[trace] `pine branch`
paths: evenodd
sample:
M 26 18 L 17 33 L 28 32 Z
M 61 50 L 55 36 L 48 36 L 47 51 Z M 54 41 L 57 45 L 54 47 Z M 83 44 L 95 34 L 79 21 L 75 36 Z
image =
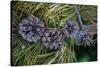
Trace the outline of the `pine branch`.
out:
M 80 13 L 79 8 L 78 6 L 74 6 L 75 11 L 79 21 L 78 24 L 79 22 L 80 29 L 82 29 L 83 24 Z

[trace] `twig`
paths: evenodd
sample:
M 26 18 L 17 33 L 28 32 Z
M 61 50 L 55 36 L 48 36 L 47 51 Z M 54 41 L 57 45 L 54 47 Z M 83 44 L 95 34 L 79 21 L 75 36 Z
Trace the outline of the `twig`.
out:
M 79 25 L 82 30 L 82 28 L 83 24 L 80 13 L 78 6 L 74 6 L 75 11 L 77 15 L 79 21 Z

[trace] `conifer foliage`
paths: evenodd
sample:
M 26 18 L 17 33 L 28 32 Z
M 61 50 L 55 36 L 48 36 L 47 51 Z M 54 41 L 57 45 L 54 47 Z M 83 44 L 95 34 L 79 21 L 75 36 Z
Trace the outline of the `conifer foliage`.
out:
M 58 3 L 53 3 L 37 2 L 19 1 L 12 1 L 11 4 L 11 25 L 12 25 L 11 29 L 12 33 L 11 37 L 12 42 L 11 47 L 11 65 L 15 66 L 32 65 L 48 64 L 65 63 L 79 62 L 86 61 L 94 61 L 98 58 L 96 56 L 97 50 L 96 52 L 97 40 L 97 17 L 97 6 L 81 5 L 77 5 Z M 95 28 L 91 30 L 92 25 Z

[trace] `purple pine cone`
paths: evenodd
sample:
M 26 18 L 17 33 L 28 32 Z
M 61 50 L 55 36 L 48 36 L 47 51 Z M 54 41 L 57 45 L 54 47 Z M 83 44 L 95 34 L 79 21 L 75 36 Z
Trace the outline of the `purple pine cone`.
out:
M 64 25 L 64 31 L 67 35 L 69 37 L 75 37 L 79 29 L 77 24 L 75 22 L 68 20 L 67 20 Z
M 93 44 L 93 39 L 91 35 L 87 32 L 85 31 L 79 31 L 77 34 L 77 40 L 79 45 L 82 46 L 91 46 L 92 42 Z
M 60 30 L 56 29 L 46 29 L 42 38 L 43 44 L 46 48 L 47 48 L 54 49 L 52 48 L 56 49 L 60 47 L 62 43 L 62 32 Z
M 43 34 L 44 31 L 43 26 L 44 28 L 44 23 L 40 21 L 41 20 L 36 17 L 34 17 L 28 16 L 30 17 L 23 18 L 20 24 L 19 25 L 19 33 L 23 38 L 24 39 L 30 42 L 35 42 L 40 39 Z

